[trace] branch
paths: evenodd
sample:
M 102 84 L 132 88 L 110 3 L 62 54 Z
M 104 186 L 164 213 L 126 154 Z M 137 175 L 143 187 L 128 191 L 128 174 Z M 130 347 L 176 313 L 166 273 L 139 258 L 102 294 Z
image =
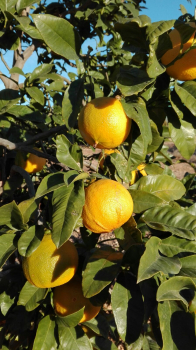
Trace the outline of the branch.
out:
M 27 172 L 22 168 L 19 166 L 13 165 L 11 169 L 12 170 L 16 172 L 20 173 L 21 176 L 25 179 L 29 192 L 29 197 L 31 198 L 35 196 L 35 191 L 33 183 L 30 176 L 28 172 Z
M 1 54 L 1 59 L 8 71 L 10 70 L 10 69 L 3 56 L 2 51 Z

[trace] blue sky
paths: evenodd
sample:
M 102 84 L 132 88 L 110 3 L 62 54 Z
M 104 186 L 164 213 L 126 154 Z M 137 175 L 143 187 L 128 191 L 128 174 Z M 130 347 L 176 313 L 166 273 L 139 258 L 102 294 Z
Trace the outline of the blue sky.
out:
M 187 9 L 188 13 L 194 14 L 194 9 L 196 5 L 196 0 L 192 0 L 192 4 L 186 0 L 147 0 L 146 5 L 147 9 L 143 9 L 140 14 L 144 14 L 150 17 L 152 22 L 163 20 L 177 19 L 181 14 L 180 7 L 180 3 Z M 37 65 L 37 56 L 35 52 L 29 59 L 26 63 L 23 69 L 24 73 L 32 72 Z M 93 46 L 91 47 L 96 48 L 96 40 L 86 41 L 83 45 L 82 49 L 85 54 L 88 45 Z M 13 53 L 9 51 L 5 57 L 7 62 L 10 67 L 12 67 Z M 0 60 L 0 69 L 4 74 L 9 75 L 8 71 Z M 4 88 L 3 84 L 0 79 L 0 90 Z M 21 82 L 25 79 L 21 75 L 20 82 Z M 53 2 L 55 0 L 49 0 L 49 2 Z

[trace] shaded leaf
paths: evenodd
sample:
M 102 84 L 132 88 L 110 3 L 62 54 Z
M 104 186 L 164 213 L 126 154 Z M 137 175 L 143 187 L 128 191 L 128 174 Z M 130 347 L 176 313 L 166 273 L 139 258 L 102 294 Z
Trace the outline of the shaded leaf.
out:
M 80 166 L 80 162 L 79 164 L 75 158 L 74 160 L 73 154 L 71 154 L 73 146 L 69 140 L 63 135 L 59 135 L 56 139 L 57 149 L 57 155 L 56 155 L 59 161 L 71 168 L 77 170 L 81 170 Z M 78 151 L 81 152 L 81 150 L 79 146 L 78 147 Z
M 19 295 L 19 298 L 17 304 L 19 305 L 23 305 L 28 312 L 32 311 L 33 310 L 40 305 L 41 301 L 46 297 L 48 290 L 44 288 L 39 288 L 31 284 L 27 281 L 21 291 Z
M 146 72 L 138 68 L 134 67 L 135 68 L 128 66 L 124 66 L 120 67 L 117 79 L 117 85 L 120 90 L 124 96 L 130 96 L 138 93 L 144 90 L 146 86 L 153 83 L 155 79 L 150 79 Z
M 18 91 L 10 89 L 4 89 L 0 91 L 0 114 L 4 114 L 6 112 L 14 105 L 20 100 L 20 96 Z
M 37 102 L 42 105 L 44 105 L 45 100 L 43 92 L 37 87 L 35 86 L 31 86 L 33 87 L 26 87 L 26 90 L 27 92 L 30 96 L 31 97 Z
M 180 309 L 175 301 L 169 301 L 171 300 L 167 301 L 162 302 L 164 303 L 159 303 L 158 305 L 158 309 L 160 324 L 160 328 L 162 336 L 163 341 L 163 345 L 162 350 L 167 350 L 169 349 L 174 350 L 178 350 L 178 349 L 175 344 L 172 337 L 171 328 L 170 322 L 167 322 L 167 320 L 171 320 L 173 314 L 182 309 Z
M 37 204 L 34 197 L 33 197 L 29 199 L 21 202 L 18 204 L 18 208 L 22 214 L 24 223 L 27 223 L 29 220 L 32 214 L 36 211 L 37 207 Z
M 150 278 L 157 273 L 160 272 L 167 275 L 170 274 L 176 274 L 180 271 L 181 265 L 179 258 L 170 258 L 162 256 L 159 253 L 159 246 L 161 245 L 161 241 L 162 240 L 157 237 L 152 237 L 147 241 L 146 245 L 146 249 L 144 253 L 141 258 L 139 266 L 137 283 L 138 283 L 146 279 Z
M 107 286 L 115 277 L 119 271 L 121 262 L 123 256 L 122 253 L 115 252 L 114 250 L 106 248 L 107 250 L 100 249 L 96 249 L 89 259 L 85 269 L 83 273 L 82 285 L 83 289 L 83 293 L 85 297 L 89 298 L 97 294 Z
M 182 265 L 182 267 L 179 273 L 179 275 L 184 276 L 196 278 L 196 255 L 192 255 L 180 259 L 180 261 Z
M 84 308 L 86 307 L 83 307 L 83 308 L 69 315 L 64 317 L 60 317 L 58 316 L 59 321 L 61 324 L 62 322 L 64 326 L 69 327 L 73 327 L 77 326 L 77 325 L 80 321 L 82 318 L 84 314 Z M 57 322 L 58 324 L 58 321 Z
M 142 218 L 147 225 L 155 229 L 162 231 L 168 231 L 177 236 L 191 240 L 195 240 L 196 230 L 196 220 L 194 216 L 189 214 L 182 210 L 174 208 L 170 206 L 166 206 L 160 207 L 150 209 L 145 212 L 142 216 Z
M 0 208 L 0 225 L 6 225 L 14 229 L 19 230 L 24 228 L 23 219 L 22 215 L 18 207 L 15 202 L 16 201 L 13 201 L 8 204 L 5 205 Z
M 74 127 L 77 120 L 77 117 L 79 112 L 82 105 L 82 100 L 84 97 L 84 80 L 82 79 L 78 79 L 71 83 L 71 84 L 66 90 L 64 94 L 64 96 L 62 104 L 62 122 L 66 125 L 68 129 Z
M 18 250 L 20 254 L 20 255 L 29 257 L 37 248 L 41 242 L 44 235 L 44 227 L 42 226 L 31 226 L 29 229 L 22 234 L 18 242 Z
M 187 252 L 195 253 L 196 255 L 196 242 L 194 241 L 189 241 L 185 239 L 176 237 L 174 236 L 172 236 L 162 240 L 159 250 L 161 251 L 161 253 L 169 257 L 171 257 L 180 253 Z
M 55 321 L 51 319 L 49 315 L 47 316 L 45 316 L 39 323 L 35 338 L 33 345 L 33 350 L 46 350 L 50 349 L 51 350 L 55 350 L 57 349 L 57 345 L 54 332 L 55 330 Z
M 88 338 L 84 333 L 81 327 L 80 326 L 72 327 L 66 327 L 60 319 L 59 317 L 57 321 L 58 323 L 58 331 L 60 344 L 63 350 L 64 349 L 84 350 L 92 350 L 92 346 L 89 339 Z
M 0 267 L 4 266 L 3 265 L 9 257 L 16 249 L 15 236 L 16 238 L 15 234 L 10 233 L 8 234 L 4 234 L 0 236 Z
M 186 82 L 181 85 L 179 85 L 176 81 L 175 84 L 175 90 L 182 102 L 190 111 L 195 117 L 196 115 L 196 82 L 194 81 L 188 81 L 190 82 Z

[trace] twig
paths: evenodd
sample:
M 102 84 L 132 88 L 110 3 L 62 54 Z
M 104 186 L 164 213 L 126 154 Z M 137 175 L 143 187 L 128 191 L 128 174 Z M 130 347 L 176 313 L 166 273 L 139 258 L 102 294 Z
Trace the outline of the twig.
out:
M 28 172 L 27 172 L 22 168 L 19 166 L 13 165 L 11 169 L 12 170 L 19 173 L 25 180 L 29 191 L 29 197 L 31 198 L 35 196 L 35 191 L 33 183 L 30 176 Z
M 8 70 L 9 72 L 10 68 L 4 58 L 2 52 L 1 53 L 1 59 L 5 66 Z

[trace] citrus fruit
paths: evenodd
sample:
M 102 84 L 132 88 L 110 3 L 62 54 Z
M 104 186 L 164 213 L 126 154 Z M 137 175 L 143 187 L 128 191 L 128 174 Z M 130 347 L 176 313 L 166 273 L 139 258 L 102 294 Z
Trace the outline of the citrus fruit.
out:
M 105 97 L 101 97 L 95 99 L 90 102 L 82 109 L 78 120 L 78 124 L 80 132 L 85 141 L 89 144 L 95 147 L 103 149 L 104 148 L 110 149 L 115 148 L 123 142 L 127 137 L 130 131 L 131 125 L 131 119 L 127 117 L 120 101 L 115 98 Z
M 121 226 L 131 217 L 133 210 L 133 202 L 132 198 L 130 194 L 124 187 L 124 186 L 116 181 L 108 179 L 101 179 L 89 185 L 85 190 L 85 202 L 82 213 L 83 223 L 85 227 L 95 233 L 109 232 Z
M 23 152 L 18 150 L 15 162 L 15 164 L 21 167 L 26 171 L 29 173 L 35 173 L 41 171 L 46 163 L 46 159 L 44 158 L 39 157 L 31 153 L 26 154 Z M 34 148 L 34 149 L 39 151 L 42 152 L 41 150 L 35 147 Z
M 73 277 L 76 271 L 78 264 L 78 254 L 76 249 L 74 245 L 70 241 L 66 241 L 58 250 L 53 242 L 50 234 L 44 236 L 39 246 L 29 257 L 24 257 L 22 265 L 24 274 L 28 281 L 33 285 L 40 288 L 48 288 L 58 286 L 67 282 Z
M 196 49 L 192 49 L 183 56 L 174 62 L 173 64 L 166 68 L 168 75 L 176 79 L 183 81 L 191 80 L 196 79 Z M 168 50 L 162 57 L 161 60 L 162 64 L 167 65 L 175 59 L 180 53 L 184 53 L 188 49 L 189 49 L 192 44 L 194 40 L 195 32 L 192 35 L 187 42 L 183 44 L 181 52 L 181 37 L 179 32 L 176 28 L 169 33 L 173 48 Z M 186 24 L 196 28 L 196 24 L 194 22 L 190 22 Z
M 107 156 L 113 153 L 117 153 L 121 154 L 120 153 L 117 149 L 105 149 L 103 154 L 102 151 L 99 155 L 98 159 L 100 168 L 103 170 L 104 162 Z
M 55 288 L 54 289 L 54 305 L 56 313 L 61 316 L 66 316 L 76 312 L 85 307 L 83 316 L 80 321 L 81 322 L 89 321 L 96 316 L 99 312 L 101 308 L 100 306 L 94 306 L 89 299 L 84 297 L 82 289 L 82 280 L 79 275 L 75 275 L 69 282 Z

